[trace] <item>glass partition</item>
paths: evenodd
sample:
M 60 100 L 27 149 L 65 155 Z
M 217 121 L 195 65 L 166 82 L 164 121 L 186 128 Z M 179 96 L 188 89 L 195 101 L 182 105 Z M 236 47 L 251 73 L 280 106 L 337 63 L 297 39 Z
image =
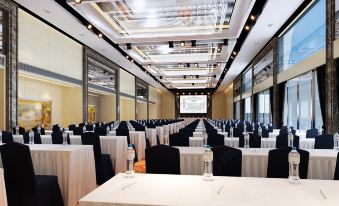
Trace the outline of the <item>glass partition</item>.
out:
M 244 117 L 246 121 L 250 121 L 252 120 L 251 117 L 252 119 L 252 114 L 251 101 L 251 97 L 247 97 L 246 99 L 245 97 L 245 107 L 244 109 L 245 115 Z
M 258 62 L 254 65 L 254 86 L 262 82 L 273 75 L 273 52 L 272 50 L 267 54 Z
M 248 69 L 243 76 L 243 91 L 241 92 L 245 93 L 251 91 L 252 87 L 252 68 L 250 69 Z
M 265 124 L 269 124 L 271 121 L 271 112 L 270 97 L 270 93 L 269 89 L 264 91 L 257 94 L 257 117 L 256 115 L 257 121 L 261 122 Z
M 144 120 L 147 119 L 147 98 L 148 94 L 147 87 L 149 86 L 144 84 L 138 83 L 136 85 L 136 93 L 137 97 L 136 108 L 136 119 L 140 120 Z
M 234 109 L 235 107 L 235 113 L 234 117 L 236 120 L 240 120 L 240 115 L 241 117 L 240 111 L 241 113 L 240 109 L 241 111 L 241 101 L 238 101 L 234 103 L 235 105 Z

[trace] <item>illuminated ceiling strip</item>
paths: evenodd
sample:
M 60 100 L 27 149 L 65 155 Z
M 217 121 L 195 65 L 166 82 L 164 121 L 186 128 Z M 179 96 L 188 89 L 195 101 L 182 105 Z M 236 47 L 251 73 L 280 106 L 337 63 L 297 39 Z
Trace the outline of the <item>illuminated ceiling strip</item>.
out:
M 147 55 L 146 55 L 136 46 L 131 47 L 139 54 L 140 54 L 142 58 L 147 58 Z
M 102 10 L 96 3 L 91 3 L 90 5 L 106 20 L 109 24 L 113 26 L 114 29 L 120 33 L 126 34 L 125 31 L 120 28 L 114 21 L 115 20 L 113 20 L 103 11 Z

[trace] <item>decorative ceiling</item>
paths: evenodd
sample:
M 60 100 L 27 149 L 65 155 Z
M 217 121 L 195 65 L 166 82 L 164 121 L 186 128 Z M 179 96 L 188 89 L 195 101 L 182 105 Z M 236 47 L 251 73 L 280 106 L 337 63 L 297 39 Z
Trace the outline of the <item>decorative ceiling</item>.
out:
M 68 5 L 88 21 L 88 29 L 94 28 L 120 47 L 126 54 L 126 58 L 136 62 L 169 89 L 212 89 L 216 88 L 227 63 L 231 57 L 234 48 L 248 18 L 255 0 L 242 1 L 230 0 L 66 0 Z

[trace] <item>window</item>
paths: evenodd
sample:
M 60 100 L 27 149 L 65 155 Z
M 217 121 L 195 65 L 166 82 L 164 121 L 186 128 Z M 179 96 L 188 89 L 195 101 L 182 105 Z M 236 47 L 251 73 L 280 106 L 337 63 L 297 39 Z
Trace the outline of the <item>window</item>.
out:
M 265 90 L 265 91 L 258 93 L 257 100 L 257 121 L 267 124 L 271 123 L 271 117 L 270 98 L 270 94 L 269 90 Z
M 245 93 L 251 90 L 252 86 L 252 69 L 250 69 L 246 71 L 243 76 L 243 93 Z
M 267 54 L 258 62 L 254 65 L 254 86 L 262 82 L 271 76 L 273 76 L 273 52 L 272 50 Z
M 251 97 L 247 97 L 246 99 L 245 97 L 245 119 L 246 121 L 250 121 L 252 120 L 251 117 L 252 119 L 252 114 L 251 101 Z
M 240 101 L 236 101 L 238 102 L 235 102 L 235 118 L 236 120 L 240 120 Z
M 313 128 L 313 122 L 316 129 L 322 126 L 323 122 L 320 109 L 319 98 L 318 87 L 316 79 L 312 79 L 312 72 L 307 74 L 288 81 L 285 88 L 284 109 L 284 125 L 294 127 L 295 129 L 306 130 Z M 315 105 L 312 104 L 313 100 L 313 95 L 315 99 Z M 314 116 L 314 121 L 313 118 L 313 105 L 315 113 Z M 314 84 L 314 91 L 312 91 L 312 84 Z
M 326 46 L 326 15 L 325 0 L 316 0 L 312 6 L 305 12 L 303 14 L 278 40 L 278 65 L 279 71 L 285 70 L 305 59 Z

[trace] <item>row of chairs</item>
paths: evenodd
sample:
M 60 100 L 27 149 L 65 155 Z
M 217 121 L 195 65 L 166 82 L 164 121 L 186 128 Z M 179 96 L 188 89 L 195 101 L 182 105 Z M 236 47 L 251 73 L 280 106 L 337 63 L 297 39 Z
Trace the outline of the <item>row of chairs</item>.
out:
M 180 174 L 180 153 L 178 148 L 165 145 L 159 145 L 147 148 L 146 149 L 145 153 L 146 155 L 146 173 L 163 174 Z M 241 176 L 242 166 L 242 151 L 238 149 L 223 145 L 221 146 L 212 147 L 213 155 L 213 175 L 218 176 Z M 289 174 L 289 170 L 288 155 L 292 148 L 290 147 L 284 147 L 277 149 L 269 150 L 268 160 L 267 175 L 268 178 L 287 178 Z M 300 178 L 307 179 L 309 156 L 309 152 L 298 149 L 301 159 L 300 166 L 299 164 Z M 337 162 L 335 171 L 334 180 L 339 180 L 339 154 L 338 152 Z

